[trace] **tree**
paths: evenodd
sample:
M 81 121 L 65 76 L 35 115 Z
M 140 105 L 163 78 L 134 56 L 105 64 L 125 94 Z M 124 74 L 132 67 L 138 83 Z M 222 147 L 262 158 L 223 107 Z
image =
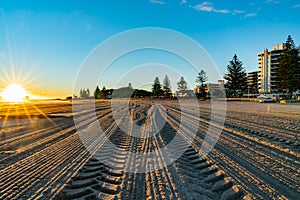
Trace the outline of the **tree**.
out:
M 86 93 L 86 97 L 89 98 L 90 96 L 90 92 L 89 88 L 87 88 Z
M 100 97 L 100 90 L 98 86 L 97 86 L 95 90 L 94 95 L 95 99 L 99 99 Z
M 165 94 L 165 95 L 171 92 L 171 86 L 170 81 L 167 75 L 165 75 L 165 77 L 163 81 L 163 90 Z
M 81 89 L 80 92 L 79 96 L 81 97 L 79 98 L 89 98 L 89 89 L 85 90 L 87 89 Z
M 153 95 L 158 97 L 162 90 L 161 89 L 161 85 L 158 77 L 156 77 L 154 81 L 153 88 L 152 89 Z
M 291 36 L 292 35 L 288 35 L 287 42 L 286 40 L 285 46 L 286 44 L 286 49 L 295 49 L 295 44 Z
M 247 75 L 244 68 L 243 69 L 243 65 L 242 61 L 239 60 L 236 53 L 231 61 L 229 61 L 229 65 L 227 65 L 227 69 L 228 73 L 226 75 L 225 73 L 224 79 L 228 81 L 227 82 L 225 85 L 226 91 L 227 91 L 227 95 L 234 97 L 240 97 L 246 92 L 247 88 Z
M 204 97 L 205 95 L 205 82 L 206 82 L 208 78 L 205 71 L 203 70 L 201 70 L 198 74 L 198 75 L 195 81 L 197 84 L 197 88 L 198 86 L 201 96 Z
M 278 67 L 275 71 L 276 76 L 275 80 L 275 84 L 278 89 L 281 90 L 286 90 L 290 93 L 289 94 L 291 98 L 293 92 L 300 88 L 300 51 L 299 47 L 295 47 L 294 41 L 293 40 L 291 36 L 289 35 L 285 44 L 285 48 L 283 51 L 283 53 L 279 59 L 278 58 L 279 63 Z
M 79 97 L 82 98 L 83 92 L 82 88 L 81 90 L 80 88 Z
M 179 81 L 180 82 L 177 82 L 178 89 L 179 91 L 183 91 L 187 90 L 187 83 L 184 78 L 183 76 L 182 76 Z

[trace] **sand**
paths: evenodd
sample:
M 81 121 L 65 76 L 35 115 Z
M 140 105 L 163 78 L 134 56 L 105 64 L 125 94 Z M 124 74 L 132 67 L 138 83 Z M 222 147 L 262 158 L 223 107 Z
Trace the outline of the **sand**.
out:
M 4 104 L 0 110 L 1 119 L 0 144 L 0 199 L 162 199 L 288 199 L 297 199 L 300 192 L 299 133 L 300 105 L 261 104 L 254 102 L 228 102 L 224 126 L 222 126 L 223 111 L 214 111 L 214 121 L 211 117 L 212 110 L 210 102 L 199 102 L 199 113 L 190 102 L 162 101 L 141 101 L 135 100 L 130 103 L 130 116 L 126 114 L 129 108 L 121 106 L 111 108 L 111 101 L 97 101 L 96 106 L 97 121 L 92 118 L 95 114 L 93 110 L 72 113 L 72 104 L 68 102 L 40 102 L 28 103 L 27 110 L 22 106 Z M 209 128 L 216 134 L 221 131 L 216 144 L 209 154 L 204 157 L 199 156 L 199 152 L 203 151 L 203 142 Z M 73 114 L 77 117 L 78 127 L 74 127 Z M 101 126 L 103 133 L 96 132 L 95 126 Z M 118 111 L 119 115 L 115 119 L 112 111 Z M 84 106 L 84 101 L 72 102 Z M 126 131 L 119 127 L 123 123 Z M 197 125 L 197 133 L 192 131 Z M 140 132 L 139 136 L 132 134 Z M 184 118 L 184 123 L 179 121 Z M 163 148 L 169 146 L 168 150 Z

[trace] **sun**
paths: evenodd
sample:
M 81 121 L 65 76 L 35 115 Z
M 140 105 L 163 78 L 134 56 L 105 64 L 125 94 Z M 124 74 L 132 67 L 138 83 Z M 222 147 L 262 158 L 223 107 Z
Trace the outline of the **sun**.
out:
M 21 85 L 17 84 L 10 84 L 9 86 L 5 88 L 2 94 L 2 96 L 5 101 L 12 102 L 21 102 L 25 100 L 28 95 L 28 94 L 24 88 Z

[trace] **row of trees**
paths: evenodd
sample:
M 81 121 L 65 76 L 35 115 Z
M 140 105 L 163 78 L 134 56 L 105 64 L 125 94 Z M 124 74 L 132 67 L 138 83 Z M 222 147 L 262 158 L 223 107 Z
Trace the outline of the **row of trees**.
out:
M 172 96 L 171 86 L 171 82 L 167 75 L 166 74 L 164 80 L 163 78 L 163 82 L 162 86 L 158 77 L 155 78 L 154 83 L 152 89 L 153 96 L 157 96 L 155 97 L 162 96 L 168 97 Z M 181 91 L 185 91 L 188 89 L 187 84 L 187 83 L 184 78 L 185 77 L 181 77 L 179 81 L 178 83 L 177 81 L 178 90 Z
M 99 99 L 112 98 L 112 94 L 114 98 L 118 97 L 116 98 L 135 97 L 148 97 L 152 96 L 152 93 L 148 91 L 144 90 L 133 89 L 132 85 L 130 82 L 127 87 L 123 87 L 116 89 L 106 89 L 106 87 L 104 85 L 101 90 L 98 85 L 93 94 L 93 95 L 90 94 L 90 90 L 88 89 L 81 89 L 80 92 L 80 98 L 92 98 Z
M 157 97 L 161 96 L 168 97 L 172 97 L 171 82 L 167 75 L 166 74 L 161 85 L 160 81 L 158 77 L 155 78 L 152 89 L 152 92 L 150 92 L 145 90 L 141 90 L 133 89 L 132 85 L 130 82 L 127 87 L 124 87 L 116 89 L 106 89 L 105 86 L 100 90 L 99 86 L 97 86 L 92 97 L 89 89 L 81 89 L 79 94 L 80 98 L 94 98 L 98 99 L 111 98 L 112 93 L 113 94 L 115 98 L 116 97 L 122 98 L 131 96 L 140 97 L 148 97 L 153 96 Z M 199 73 L 195 82 L 198 83 L 199 90 L 200 90 L 202 95 L 204 96 L 205 92 L 205 83 L 207 80 L 206 72 L 202 69 Z M 180 92 L 184 93 L 188 89 L 187 82 L 184 78 L 185 77 L 181 77 L 179 81 L 177 83 L 177 88 Z
M 172 95 L 171 86 L 171 82 L 167 75 L 166 74 L 161 85 L 160 81 L 158 77 L 155 78 L 152 89 L 153 96 L 157 96 L 155 97 L 162 96 L 169 97 Z M 202 94 L 206 93 L 205 92 L 205 83 L 207 80 L 206 72 L 203 70 L 201 70 L 198 75 L 195 82 L 197 83 L 197 87 L 199 87 Z M 183 93 L 188 90 L 187 82 L 184 78 L 183 75 L 177 83 L 177 90 L 182 93 Z
M 79 94 L 80 98 L 90 98 L 91 96 L 89 88 L 85 89 L 81 89 Z
M 171 84 L 170 80 L 166 74 L 162 84 L 163 85 L 161 85 L 158 77 L 155 78 L 152 90 L 154 96 L 163 96 L 161 95 L 167 96 L 171 94 Z M 208 79 L 208 78 L 205 71 L 203 70 L 201 70 L 198 74 L 196 79 L 195 82 L 196 82 L 200 92 L 202 96 L 205 96 L 205 83 Z M 187 90 L 188 90 L 187 82 L 184 78 L 183 75 L 177 83 L 177 88 L 179 92 L 183 92 Z

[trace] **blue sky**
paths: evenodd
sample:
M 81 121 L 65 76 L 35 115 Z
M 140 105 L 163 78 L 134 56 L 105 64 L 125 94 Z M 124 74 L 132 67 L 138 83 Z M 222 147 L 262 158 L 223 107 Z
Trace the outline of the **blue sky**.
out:
M 182 1 L 168 0 L 163 1 L 153 0 L 136 0 L 130 1 L 122 0 L 62 1 L 39 1 L 35 0 L 27 1 L 12 0 L 8 1 L 0 0 L 0 61 L 2 68 L 0 72 L 1 79 L 7 79 L 3 71 L 5 70 L 12 76 L 12 65 L 16 74 L 20 73 L 20 80 L 29 74 L 25 87 L 34 94 L 61 97 L 72 94 L 73 84 L 81 64 L 92 50 L 100 43 L 117 33 L 135 28 L 150 27 L 159 27 L 171 29 L 185 34 L 198 42 L 209 54 L 216 64 L 220 73 L 225 73 L 228 62 L 236 53 L 243 62 L 247 71 L 257 70 L 257 54 L 267 48 L 285 41 L 289 33 L 299 45 L 300 28 L 299 24 L 300 12 L 300 2 L 296 0 L 254 0 L 250 1 L 240 0 L 213 0 L 209 1 L 191 0 Z M 114 81 L 120 76 L 114 73 L 111 80 L 104 80 L 98 85 L 112 86 Z M 195 78 L 191 72 L 183 75 L 187 78 L 190 88 L 194 87 Z M 130 59 L 124 59 L 125 64 L 130 66 Z M 6 85 L 1 81 L 0 90 Z M 162 80 L 165 74 L 158 74 Z M 149 77 L 150 82 L 155 77 Z

